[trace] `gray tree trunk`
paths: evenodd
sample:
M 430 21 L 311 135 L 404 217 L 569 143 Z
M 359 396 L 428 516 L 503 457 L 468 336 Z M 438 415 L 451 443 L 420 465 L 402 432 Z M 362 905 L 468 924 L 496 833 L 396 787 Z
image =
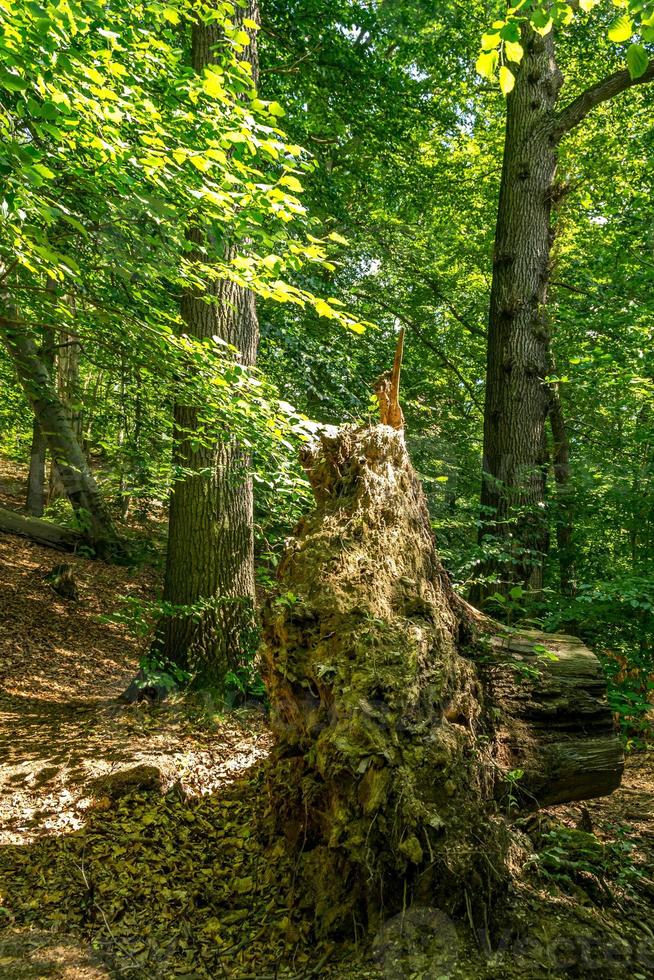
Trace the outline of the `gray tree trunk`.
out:
M 554 387 L 552 393 L 549 417 L 553 440 L 553 466 L 557 495 L 556 529 L 559 566 L 560 588 L 563 595 L 575 595 L 574 549 L 574 527 L 573 518 L 574 496 L 570 483 L 570 451 L 566 423 L 558 387 Z
M 47 441 L 35 416 L 32 429 L 32 438 L 26 500 L 26 509 L 28 514 L 40 518 L 44 513 L 46 492 L 45 484 L 46 474 Z M 41 348 L 41 354 L 46 368 L 51 374 L 54 360 L 54 347 L 52 335 L 48 334 L 43 340 Z
M 556 107 L 564 79 L 556 63 L 554 29 L 543 38 L 527 24 L 523 28 L 524 57 L 520 66 L 515 66 L 515 87 L 508 97 L 505 147 L 496 232 L 489 320 L 480 542 L 490 534 L 507 557 L 505 561 L 494 559 L 479 571 L 499 573 L 500 582 L 491 584 L 491 591 L 504 591 L 515 582 L 537 591 L 542 587 L 543 559 L 549 545 L 545 506 L 546 443 L 545 424 L 551 399 L 545 380 L 548 371 L 549 333 L 546 314 L 550 257 L 554 234 L 550 213 L 562 190 L 555 182 L 559 144 L 594 108 L 634 86 L 654 82 L 654 58 L 640 77 L 634 80 L 625 68 L 599 80 L 560 111 Z M 474 590 L 474 599 L 482 599 L 487 590 L 483 584 Z
M 174 465 L 194 472 L 174 485 L 169 510 L 169 535 L 163 600 L 176 605 L 206 604 L 207 609 L 198 616 L 181 615 L 168 618 L 161 626 L 158 639 L 164 657 L 193 672 L 195 686 L 221 691 L 227 670 L 235 668 L 252 647 L 254 635 L 254 599 L 253 492 L 247 453 L 227 433 L 224 441 L 212 446 L 198 446 L 193 437 L 198 429 L 198 412 L 194 406 L 176 405 Z M 259 334 L 254 294 L 228 281 L 218 281 L 202 293 L 189 291 L 183 296 L 181 312 L 189 335 L 201 339 L 217 335 L 238 349 L 242 365 L 255 364 Z M 217 60 L 212 49 L 221 38 L 218 26 L 198 24 L 193 29 L 193 66 L 197 72 Z M 252 0 L 245 9 L 236 8 L 235 19 L 258 19 L 258 3 Z M 257 78 L 257 58 L 255 37 L 249 32 L 252 40 L 245 53 Z M 192 230 L 190 239 L 200 245 L 199 234 Z
M 559 147 L 553 133 L 555 109 L 563 78 L 555 62 L 553 34 L 543 37 L 526 27 L 524 39 L 525 58 L 516 73 L 515 90 L 508 96 L 505 146 L 496 231 L 489 322 L 484 434 L 481 539 L 490 533 L 512 557 L 509 567 L 486 567 L 485 571 L 499 571 L 506 587 L 518 582 L 538 591 L 542 585 L 542 557 L 548 546 L 544 508 L 546 463 L 545 425 L 551 396 L 545 381 L 549 363 L 549 333 L 546 313 L 550 252 L 553 240 L 551 216 Z
M 47 442 L 38 422 L 35 417 L 33 422 L 29 472 L 28 477 L 26 501 L 26 510 L 29 515 L 39 517 L 43 516 L 45 505 L 45 487 Z
M 79 399 L 79 362 L 80 344 L 76 335 L 67 331 L 60 331 L 56 355 L 56 370 L 55 374 L 58 393 L 68 413 L 72 430 L 78 443 L 82 446 L 82 435 L 81 416 L 76 404 Z M 65 496 L 66 491 L 56 463 L 52 461 L 51 465 L 48 497 L 50 501 Z M 70 301 L 74 312 L 74 301 Z

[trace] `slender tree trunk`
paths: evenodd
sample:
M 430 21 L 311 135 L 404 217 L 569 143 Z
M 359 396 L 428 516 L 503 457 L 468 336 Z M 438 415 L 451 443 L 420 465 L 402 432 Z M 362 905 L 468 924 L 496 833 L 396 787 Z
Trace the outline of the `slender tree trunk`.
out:
M 29 472 L 28 478 L 26 502 L 26 512 L 32 516 L 39 517 L 43 516 L 45 505 L 45 492 L 46 458 L 47 443 L 36 417 L 33 422 Z
M 180 405 L 175 408 L 175 438 L 174 465 L 194 473 L 175 483 L 171 497 L 168 547 L 164 592 L 164 600 L 175 605 L 203 604 L 202 614 L 172 616 L 161 627 L 159 639 L 164 657 L 193 672 L 195 686 L 222 690 L 227 670 L 235 668 L 252 646 L 254 635 L 254 599 L 253 494 L 248 455 L 229 435 L 216 446 L 199 446 L 193 437 L 198 429 L 198 413 L 196 407 Z M 182 299 L 182 315 L 189 335 L 201 339 L 217 335 L 239 350 L 241 363 L 251 366 L 255 362 L 259 336 L 254 294 L 230 282 L 218 281 L 202 293 L 188 291 Z M 221 39 L 218 26 L 198 24 L 193 29 L 193 66 L 198 72 L 216 60 L 212 47 Z M 245 10 L 236 6 L 235 18 L 258 20 L 258 0 L 250 0 Z M 257 58 L 253 33 L 246 52 L 256 82 Z M 200 246 L 200 234 L 192 230 L 189 238 Z
M 549 416 L 553 439 L 553 467 L 557 493 L 557 506 L 556 527 L 560 582 L 561 594 L 572 596 L 575 592 L 573 537 L 574 530 L 573 521 L 573 498 L 570 485 L 570 456 L 568 435 L 559 391 L 557 386 L 552 389 Z
M 41 517 L 44 513 L 46 493 L 46 471 L 47 441 L 42 431 L 38 421 L 35 416 L 33 423 L 26 502 L 27 513 L 36 517 Z M 42 342 L 41 353 L 46 369 L 51 374 L 54 360 L 54 346 L 52 334 L 47 333 Z
M 503 567 L 495 562 L 483 570 L 500 574 L 500 589 L 516 582 L 538 591 L 542 585 L 542 558 L 548 542 L 544 508 L 546 463 L 545 424 L 549 408 L 549 392 L 544 380 L 548 370 L 549 333 L 546 312 L 550 253 L 553 239 L 551 213 L 557 164 L 557 139 L 553 136 L 554 114 L 562 77 L 555 62 L 553 34 L 543 37 L 526 27 L 524 39 L 525 56 L 516 76 L 515 90 L 508 96 L 505 144 L 494 253 L 489 322 L 484 439 L 481 540 L 491 534 L 511 558 Z
M 73 431 L 66 408 L 54 387 L 52 380 L 33 340 L 25 329 L 11 321 L 0 318 L 0 337 L 12 359 L 16 372 L 47 443 L 47 447 L 58 468 L 69 500 L 81 519 L 85 539 L 100 555 L 108 555 L 121 550 L 117 534 L 86 460 Z
M 80 344 L 76 335 L 65 331 L 60 331 L 56 357 L 56 369 L 57 389 L 62 402 L 68 412 L 71 426 L 76 439 L 81 447 L 82 441 L 82 432 L 81 415 L 78 407 L 79 395 L 79 360 Z M 64 484 L 55 461 L 51 462 L 49 493 L 49 500 L 54 500 L 66 495 Z M 74 313 L 74 300 L 71 304 Z

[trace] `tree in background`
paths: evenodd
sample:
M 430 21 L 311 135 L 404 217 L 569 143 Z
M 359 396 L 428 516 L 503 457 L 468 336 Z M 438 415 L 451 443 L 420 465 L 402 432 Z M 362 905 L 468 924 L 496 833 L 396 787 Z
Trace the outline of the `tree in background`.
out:
M 627 50 L 628 67 L 602 78 L 561 108 L 559 98 L 565 79 L 558 63 L 557 36 L 572 19 L 574 4 L 521 3 L 484 36 L 478 70 L 492 78 L 499 63 L 500 84 L 507 97 L 506 133 L 494 249 L 488 336 L 484 430 L 481 540 L 487 535 L 504 543 L 502 550 L 512 561 L 501 569 L 494 561 L 486 565 L 492 592 L 518 584 L 538 592 L 543 585 L 543 557 L 548 548 L 548 530 L 545 512 L 545 482 L 548 459 L 545 426 L 554 399 L 546 378 L 552 374 L 548 301 L 552 248 L 556 231 L 551 219 L 566 190 L 556 177 L 561 142 L 598 106 L 633 87 L 654 80 L 654 64 L 641 43 L 632 43 Z M 636 23 L 629 14 L 621 14 L 609 29 L 609 39 L 618 43 L 628 42 L 639 29 L 645 40 L 654 40 L 654 6 L 632 3 Z M 554 406 L 559 453 L 565 443 L 560 406 Z M 590 11 L 600 0 L 588 0 L 581 8 Z M 556 468 L 560 479 L 564 468 L 560 459 Z

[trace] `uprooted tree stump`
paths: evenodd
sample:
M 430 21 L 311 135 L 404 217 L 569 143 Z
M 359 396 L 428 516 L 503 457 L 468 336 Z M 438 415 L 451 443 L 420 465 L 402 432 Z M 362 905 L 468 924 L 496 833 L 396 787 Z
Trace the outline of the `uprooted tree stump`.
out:
M 277 742 L 271 774 L 276 819 L 298 854 L 299 873 L 315 904 L 317 922 L 324 931 L 373 923 L 414 900 L 455 913 L 464 910 L 486 926 L 491 902 L 501 892 L 508 841 L 502 796 L 512 804 L 529 806 L 608 793 L 620 783 L 622 757 L 596 659 L 578 640 L 538 634 L 511 634 L 458 600 L 437 557 L 424 494 L 406 452 L 402 432 L 383 425 L 368 428 L 346 427 L 304 449 L 302 459 L 316 498 L 316 509 L 302 521 L 280 567 L 280 589 L 265 609 L 263 667 L 268 687 Z

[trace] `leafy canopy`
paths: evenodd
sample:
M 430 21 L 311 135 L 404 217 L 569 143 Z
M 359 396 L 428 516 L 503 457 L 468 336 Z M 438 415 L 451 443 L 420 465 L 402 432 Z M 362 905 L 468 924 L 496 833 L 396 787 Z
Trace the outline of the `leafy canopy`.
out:
M 601 5 L 601 0 L 558 0 L 554 4 L 540 0 L 521 0 L 496 20 L 482 37 L 480 54 L 476 65 L 478 73 L 492 81 L 499 75 L 499 84 L 505 95 L 512 91 L 515 83 L 514 69 L 508 66 L 518 66 L 524 57 L 523 28 L 527 25 L 536 32 L 544 36 L 550 33 L 555 26 L 567 26 L 579 13 L 588 14 Z M 644 75 L 648 68 L 650 59 L 645 45 L 654 42 L 654 2 L 650 0 L 611 0 L 612 7 L 617 8 L 616 14 L 607 27 L 608 39 L 617 44 L 626 45 L 626 64 L 632 79 L 636 80 Z

